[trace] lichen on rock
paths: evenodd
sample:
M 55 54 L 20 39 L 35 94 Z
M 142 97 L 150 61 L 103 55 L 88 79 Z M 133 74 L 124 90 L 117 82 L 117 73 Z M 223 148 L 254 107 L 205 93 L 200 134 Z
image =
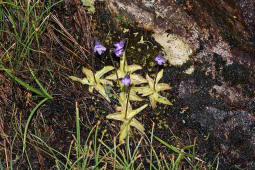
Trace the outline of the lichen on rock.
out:
M 174 34 L 162 33 L 156 33 L 152 35 L 155 39 L 164 49 L 164 51 L 166 54 L 165 58 L 169 61 L 170 64 L 176 66 L 180 66 L 185 63 L 189 60 L 189 56 L 193 53 L 193 51 L 189 45 L 184 42 L 175 35 Z

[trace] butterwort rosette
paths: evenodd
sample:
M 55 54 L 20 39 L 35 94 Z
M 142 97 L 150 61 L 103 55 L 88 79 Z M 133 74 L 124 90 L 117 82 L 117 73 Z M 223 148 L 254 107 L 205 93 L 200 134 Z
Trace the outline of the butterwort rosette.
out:
M 129 76 L 130 75 L 126 75 L 121 81 L 121 83 L 125 85 L 126 86 L 128 86 L 131 82 L 131 80 Z
M 166 61 L 161 55 L 157 55 L 159 56 L 155 57 L 154 61 L 159 65 L 161 65 L 165 63 Z
M 106 47 L 105 47 L 97 41 L 95 43 L 94 50 L 95 54 L 97 52 L 100 56 L 104 50 L 105 51 L 106 51 Z
M 123 55 L 124 48 L 125 42 L 125 40 L 123 40 L 119 42 L 114 44 L 115 49 L 113 51 L 116 56 L 119 57 L 122 55 Z

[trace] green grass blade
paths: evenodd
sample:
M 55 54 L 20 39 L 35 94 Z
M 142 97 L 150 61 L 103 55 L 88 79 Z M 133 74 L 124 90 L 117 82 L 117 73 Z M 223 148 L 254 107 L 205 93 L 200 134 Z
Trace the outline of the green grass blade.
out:
M 155 170 L 158 169 L 162 169 L 161 163 L 158 155 L 153 147 L 152 146 L 152 151 L 155 157 L 157 162 L 158 168 L 154 168 Z M 153 164 L 152 163 L 152 165 L 153 165 Z
M 174 169 L 177 170 L 179 169 L 179 166 L 180 162 L 183 158 L 183 152 L 180 152 L 180 153 L 177 158 L 174 165 Z
M 117 161 L 116 157 L 117 153 L 116 148 L 116 139 L 117 141 L 116 137 L 116 135 L 113 139 L 114 145 L 114 162 L 113 169 L 115 170 L 116 168 L 116 161 Z
M 76 139 L 77 144 L 76 149 L 76 156 L 78 160 L 81 154 L 80 153 L 81 149 L 80 144 L 80 124 L 79 111 L 78 104 L 76 101 L 75 105 L 76 113 L 76 137 L 77 141 Z M 78 169 L 82 168 L 81 167 L 81 165 L 80 161 L 76 164 L 78 164 Z
M 102 143 L 102 145 L 106 147 L 106 150 L 107 148 L 109 152 L 108 153 L 104 155 L 104 157 L 103 156 L 99 162 L 101 162 L 104 158 L 105 156 L 109 154 L 110 153 L 114 154 L 115 152 L 114 153 L 114 148 L 111 148 L 103 142 L 104 141 L 99 140 L 100 143 Z M 125 165 L 125 161 L 117 154 L 114 155 L 120 163 L 121 165 Z M 121 145 L 123 144 L 119 144 L 115 147 L 117 148 Z
M 15 75 L 8 71 L 5 67 L 1 66 L 4 71 L 17 82 L 24 87 L 28 89 L 33 92 L 42 97 L 45 97 L 45 95 L 39 90 L 32 87 L 24 82 L 20 79 L 15 76 Z
M 33 77 L 35 81 L 40 88 L 44 95 L 45 96 L 50 99 L 52 99 L 53 98 L 42 85 L 38 79 L 36 77 L 34 73 L 28 65 L 29 70 Z
M 161 139 L 156 136 L 153 137 L 158 140 L 158 141 L 166 146 L 170 149 L 179 154 L 182 152 L 177 148 L 167 143 Z M 186 156 L 193 158 L 194 158 L 194 155 L 184 152 L 183 151 L 183 155 Z
M 135 149 L 134 149 L 132 157 L 130 158 L 131 160 L 131 162 L 133 165 L 136 160 L 138 155 L 136 154 L 138 154 L 138 150 L 140 146 L 143 139 L 143 136 L 139 141 Z
M 10 155 L 14 154 L 13 153 L 14 144 L 16 139 L 18 135 L 16 132 L 12 140 L 10 148 Z M 12 170 L 13 170 L 13 159 L 14 158 L 10 157 L 10 167 L 9 168 Z M 7 166 L 8 168 L 8 163 L 7 162 Z
M 25 155 L 29 166 L 29 169 L 32 169 L 32 166 L 30 162 L 28 153 L 25 151 Z
M 26 148 L 26 141 L 28 128 L 31 120 L 33 116 L 36 111 L 42 104 L 48 100 L 48 98 L 43 98 L 45 99 L 41 100 L 31 112 L 26 123 L 25 128 L 23 140 L 23 152 L 22 150 L 23 154 Z
M 99 158 L 99 154 L 101 150 L 101 145 L 102 145 L 100 142 L 99 144 L 96 151 L 95 152 L 95 156 L 97 161 L 97 165 L 96 168 L 98 168 L 98 166 L 100 163 Z M 103 131 L 101 137 L 100 141 L 101 140 L 103 140 L 104 136 L 106 132 L 107 131 Z
M 69 159 L 70 161 L 70 156 L 72 148 L 72 146 L 73 142 L 71 142 L 68 152 L 67 156 L 68 160 L 67 159 L 65 166 L 65 170 L 66 170 L 68 165 L 68 161 Z
M 92 134 L 97 126 L 96 124 L 94 127 L 93 125 L 93 127 L 89 133 L 85 143 L 83 151 L 84 150 L 85 151 L 86 149 L 86 154 L 84 155 L 86 155 L 85 159 L 84 159 L 82 164 L 84 164 L 82 166 L 84 170 L 87 164 L 89 151 L 90 151 L 91 147 L 92 144 L 89 144 L 89 148 L 87 151 L 86 148 L 88 144 L 88 142 Z
M 98 166 L 96 165 L 100 164 L 98 162 L 97 152 L 96 154 L 97 148 L 97 139 L 98 141 L 97 136 L 100 122 L 97 123 L 97 124 L 95 133 L 93 142 L 95 155 L 94 161 L 95 159 L 96 169 L 98 170 Z
M 155 125 L 153 121 L 151 136 L 150 141 L 150 170 L 152 170 L 152 154 L 153 144 L 152 146 L 153 142 L 154 130 Z
M 44 146 L 50 150 L 50 153 L 44 150 L 43 147 L 38 147 L 39 150 L 51 157 L 55 159 L 55 161 L 57 161 L 64 167 L 65 167 L 65 163 L 64 163 L 61 161 L 59 159 L 55 154 L 56 153 L 63 157 L 71 168 L 70 160 L 69 162 L 68 156 L 67 158 L 63 153 L 62 153 L 51 147 L 44 141 L 39 137 L 35 135 L 32 134 L 30 135 L 36 139 L 38 140 L 33 140 L 31 137 L 30 141 L 31 139 L 33 143 L 36 143 L 41 145 Z

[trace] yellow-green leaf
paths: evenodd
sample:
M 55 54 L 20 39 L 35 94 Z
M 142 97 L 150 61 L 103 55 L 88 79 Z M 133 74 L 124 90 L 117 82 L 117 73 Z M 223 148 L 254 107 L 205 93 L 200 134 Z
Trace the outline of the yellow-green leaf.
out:
M 133 118 L 130 123 L 130 126 L 132 126 L 139 130 L 140 132 L 144 133 L 144 128 L 142 124 L 137 120 L 134 118 Z
M 106 116 L 107 119 L 112 119 L 122 121 L 124 121 L 124 117 L 121 113 L 120 115 L 120 112 L 115 112 L 117 113 L 113 113 Z
M 134 93 L 132 93 L 130 92 L 129 100 L 132 101 L 143 101 L 143 99 Z
M 99 71 L 96 72 L 95 77 L 99 79 L 105 74 L 110 71 L 114 69 L 114 67 L 112 66 L 105 66 L 104 68 Z
M 144 96 L 148 96 L 154 93 L 154 91 L 150 88 L 148 87 L 150 86 L 146 86 L 144 87 L 140 87 L 137 89 L 135 89 L 139 91 L 136 91 L 139 93 L 137 94 L 142 94 L 143 98 Z
M 127 136 L 129 132 L 130 127 L 128 123 L 124 122 L 121 126 L 120 131 L 120 135 L 119 142 L 121 143 Z
M 163 69 L 159 72 L 158 73 L 156 79 L 156 86 L 159 81 L 163 76 Z
M 147 82 L 146 79 L 145 79 L 141 76 L 137 74 L 132 74 L 130 75 L 131 83 L 135 85 L 145 83 Z
M 153 95 L 150 96 L 150 101 L 152 108 L 153 109 L 157 108 L 156 107 L 157 100 L 156 102 L 157 96 Z
M 114 73 L 109 75 L 105 77 L 105 79 L 112 80 L 117 80 L 117 76 L 115 71 Z M 119 79 L 124 77 L 125 75 L 122 71 L 118 70 L 117 71 L 118 77 Z
M 77 81 L 83 84 L 89 84 L 89 82 L 87 78 L 80 79 L 80 78 L 74 76 L 70 76 L 68 77 L 74 81 Z
M 115 73 L 110 75 L 109 75 L 105 77 L 105 79 L 112 80 L 116 80 L 117 78 L 116 74 Z
M 142 69 L 143 68 L 139 65 L 134 65 L 136 64 L 132 65 L 129 65 L 128 68 L 128 72 L 132 73 L 138 70 Z
M 93 93 L 94 86 L 93 88 L 93 86 L 89 86 L 89 92 L 92 93 Z
M 83 66 L 82 71 L 86 76 L 88 80 L 89 78 L 90 81 L 94 80 L 93 72 L 90 70 L 84 67 Z
M 97 84 L 95 87 L 100 94 L 109 102 L 111 102 L 108 96 L 105 91 L 105 89 L 101 84 Z
M 119 112 L 121 112 L 122 107 L 120 106 L 115 106 L 115 110 Z
M 166 98 L 162 96 L 158 96 L 157 102 L 158 101 L 160 103 L 167 104 L 168 105 L 172 105 L 172 103 Z
M 154 89 L 154 81 L 147 73 L 146 78 L 147 80 L 150 88 L 153 89 Z
M 139 113 L 149 105 L 147 104 L 146 104 L 142 106 L 137 109 L 130 111 L 127 113 L 127 119 L 132 119 L 135 115 Z
M 157 92 L 166 90 L 170 90 L 171 88 L 168 84 L 162 83 L 158 83 L 160 84 L 157 84 L 155 88 Z
M 113 86 L 113 85 L 112 81 L 111 81 L 104 79 L 100 79 L 100 83 L 102 83 L 104 85 L 108 85 Z

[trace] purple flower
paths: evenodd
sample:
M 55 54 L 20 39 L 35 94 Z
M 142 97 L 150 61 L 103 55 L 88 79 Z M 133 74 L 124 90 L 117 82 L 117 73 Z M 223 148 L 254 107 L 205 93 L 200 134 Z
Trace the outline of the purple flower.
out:
M 119 42 L 114 44 L 115 48 L 117 49 L 121 49 L 122 48 L 123 49 L 125 44 L 125 40 L 123 40 Z
M 130 78 L 127 74 L 121 81 L 121 83 L 125 85 L 126 86 L 128 86 L 131 82 Z
M 125 40 L 123 40 L 119 42 L 114 44 L 115 48 L 113 51 L 117 57 L 119 57 L 123 54 L 125 42 Z
M 159 55 L 154 59 L 155 63 L 156 61 L 158 65 L 161 65 L 165 63 L 167 61 L 160 55 Z
M 123 49 L 114 49 L 114 51 L 113 51 L 117 57 L 120 57 L 123 53 Z
M 106 50 L 106 48 L 101 44 L 97 41 L 96 40 L 94 48 L 94 52 L 97 52 L 100 56 L 104 50 L 105 52 Z

